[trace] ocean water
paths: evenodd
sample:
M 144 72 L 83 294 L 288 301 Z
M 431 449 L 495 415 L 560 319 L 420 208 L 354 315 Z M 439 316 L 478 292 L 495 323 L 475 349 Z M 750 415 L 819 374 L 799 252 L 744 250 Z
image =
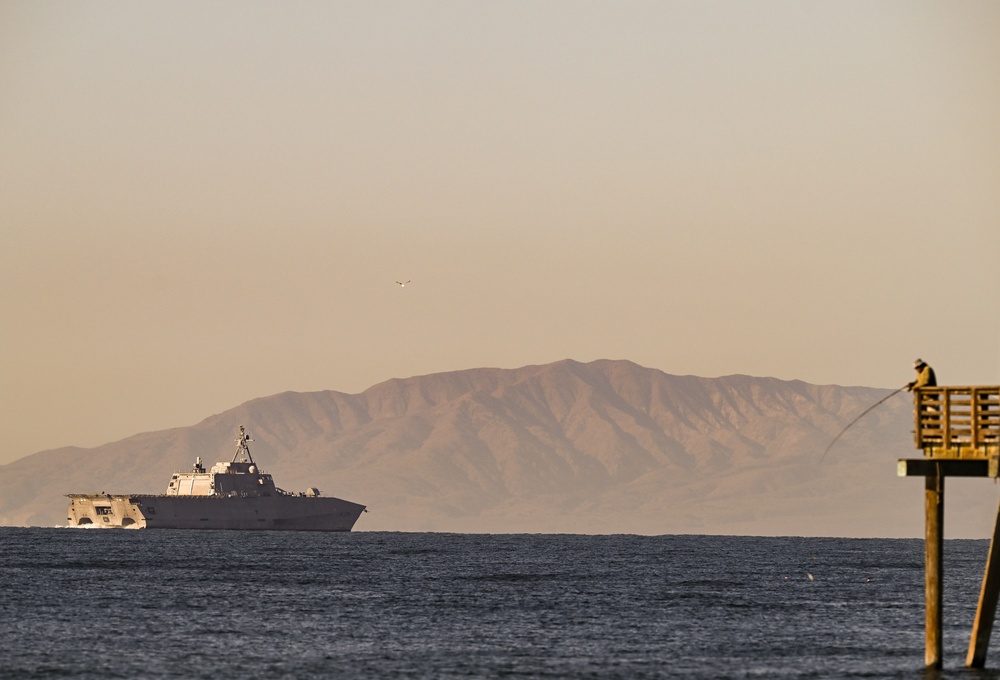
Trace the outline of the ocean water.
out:
M 938 675 L 924 672 L 924 572 L 922 540 L 661 536 L 495 535 L 395 533 L 324 534 L 283 532 L 153 531 L 0 528 L 0 678 L 487 678 L 1000 678 L 996 671 L 972 673 L 962 667 L 989 542 L 948 540 L 945 549 L 945 671 Z M 987 664 L 1000 667 L 1000 649 L 993 649 Z

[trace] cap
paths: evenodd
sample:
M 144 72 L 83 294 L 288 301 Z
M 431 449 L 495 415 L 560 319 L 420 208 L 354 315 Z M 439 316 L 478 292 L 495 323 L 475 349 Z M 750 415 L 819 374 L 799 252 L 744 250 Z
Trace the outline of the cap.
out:
M 924 365 L 924 361 L 922 359 L 918 358 L 914 361 L 914 367 L 916 368 L 921 366 Z

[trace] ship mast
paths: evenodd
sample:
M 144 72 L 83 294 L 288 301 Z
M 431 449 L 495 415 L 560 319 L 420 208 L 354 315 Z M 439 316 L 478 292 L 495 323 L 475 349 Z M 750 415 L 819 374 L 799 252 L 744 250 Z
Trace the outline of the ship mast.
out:
M 248 442 L 254 441 L 245 430 L 244 426 L 239 426 L 240 434 L 237 440 L 239 445 L 237 450 L 234 455 L 232 462 L 237 462 L 237 458 L 242 457 L 242 462 L 249 462 L 250 464 L 254 464 L 248 445 Z

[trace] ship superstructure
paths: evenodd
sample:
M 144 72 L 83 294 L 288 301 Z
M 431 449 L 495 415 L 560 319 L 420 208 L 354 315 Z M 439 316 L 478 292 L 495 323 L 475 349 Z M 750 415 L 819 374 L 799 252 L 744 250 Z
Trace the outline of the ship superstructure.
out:
M 350 531 L 366 506 L 337 498 L 323 497 L 316 487 L 300 493 L 291 493 L 276 487 L 270 474 L 262 472 L 253 460 L 249 445 L 253 440 L 244 427 L 240 425 L 237 450 L 231 461 L 217 463 L 207 472 L 199 456 L 191 471 L 176 472 L 172 475 L 165 494 L 71 494 L 66 520 L 72 526 L 119 528 L 226 529 L 252 530 L 259 529 L 328 531 Z

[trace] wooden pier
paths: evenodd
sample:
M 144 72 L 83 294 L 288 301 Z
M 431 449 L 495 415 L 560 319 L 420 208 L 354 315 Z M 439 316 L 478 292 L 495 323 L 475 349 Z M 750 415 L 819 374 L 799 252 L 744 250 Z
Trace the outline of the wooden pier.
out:
M 921 476 L 925 478 L 925 553 L 926 633 L 925 662 L 928 669 L 942 668 L 943 542 L 945 477 L 951 476 L 1000 478 L 1000 386 L 981 387 L 928 387 L 915 390 L 915 444 L 925 453 L 923 458 L 898 460 L 899 476 Z M 998 512 L 986 564 L 966 661 L 968 668 L 984 668 L 1000 590 L 1000 507 Z

